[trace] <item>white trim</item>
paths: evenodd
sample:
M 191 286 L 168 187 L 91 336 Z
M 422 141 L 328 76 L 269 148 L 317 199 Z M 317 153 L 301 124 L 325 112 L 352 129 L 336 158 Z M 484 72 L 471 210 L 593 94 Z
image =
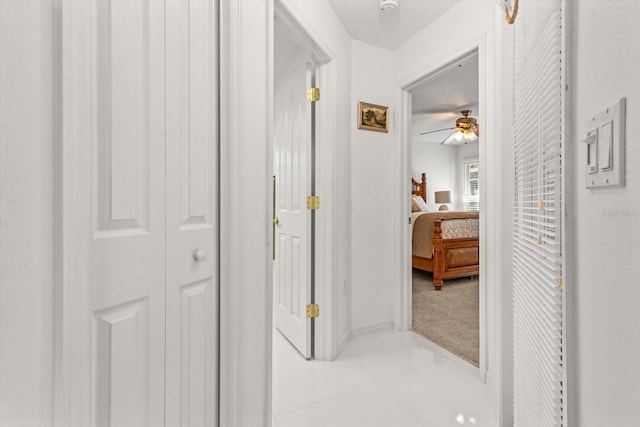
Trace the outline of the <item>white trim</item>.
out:
M 273 17 L 273 1 L 251 2 L 239 0 L 220 1 L 220 77 L 221 115 L 220 222 L 220 299 L 221 303 L 220 336 L 220 426 L 239 427 L 250 425 L 271 425 L 271 345 L 272 337 L 271 298 L 271 224 L 270 220 L 272 159 L 271 134 L 272 73 Z M 255 115 L 255 108 L 264 111 L 264 115 Z M 253 200 L 251 207 L 245 206 L 245 200 Z M 265 43 L 260 48 L 254 48 L 258 41 Z M 258 231 L 246 232 L 247 227 L 254 227 Z M 256 34 L 263 34 L 266 38 L 256 38 Z
M 387 329 L 391 329 L 395 326 L 393 322 L 383 322 L 385 323 L 381 323 L 372 325 L 357 329 L 354 329 L 351 333 L 351 337 L 375 331 L 383 330 Z
M 56 392 L 54 398 L 54 422 L 55 426 L 90 425 L 90 386 L 89 379 L 90 353 L 77 343 L 90 343 L 91 310 L 89 290 L 86 285 L 89 281 L 91 217 L 82 213 L 91 211 L 90 181 L 85 178 L 91 173 L 91 143 L 93 129 L 91 111 L 91 71 L 88 66 L 91 62 L 91 44 L 94 38 L 93 6 L 91 2 L 77 2 L 66 0 L 62 2 L 62 121 L 62 220 L 62 264 L 61 281 L 56 297 L 55 376 Z
M 234 212 L 239 210 L 239 200 L 235 192 L 239 177 L 237 168 L 231 167 L 225 169 L 224 164 L 237 165 L 239 156 L 237 145 L 230 142 L 239 140 L 239 104 L 234 96 L 239 90 L 238 73 L 239 57 L 232 52 L 238 51 L 239 39 L 239 6 L 237 2 L 228 1 L 220 3 L 220 137 L 220 241 L 220 395 L 220 425 L 238 426 L 237 416 L 240 410 L 239 393 L 239 368 L 240 340 L 234 338 L 239 336 L 241 324 L 239 309 L 240 304 L 239 269 L 240 247 L 234 244 L 233 234 L 242 232 Z
M 512 89 L 506 90 L 504 85 L 512 84 L 512 79 L 506 78 L 512 75 L 513 65 L 509 63 L 509 76 L 503 74 L 505 57 L 503 50 L 505 46 L 503 31 L 512 31 L 513 27 L 505 24 L 501 8 L 496 7 L 493 24 L 494 31 L 493 46 L 494 54 L 493 67 L 494 79 L 488 79 L 488 94 L 498 101 L 492 123 L 495 134 L 499 136 L 499 143 L 494 145 L 494 149 L 490 155 L 496 159 L 501 170 L 496 176 L 495 189 L 502 197 L 494 202 L 496 241 L 497 245 L 495 249 L 496 273 L 500 279 L 492 297 L 495 302 L 493 312 L 495 318 L 493 330 L 495 343 L 489 346 L 490 375 L 493 382 L 492 395 L 492 410 L 500 425 L 509 426 L 513 424 L 512 364 L 512 299 L 511 284 L 512 266 L 513 198 L 513 145 L 511 136 L 513 132 L 510 124 L 512 120 Z M 508 133 L 504 128 L 509 124 Z M 505 105 L 506 98 L 510 104 Z M 496 173 L 492 170 L 487 173 Z M 509 261 L 504 263 L 506 257 Z
M 501 134 L 500 129 L 500 98 L 493 95 L 499 91 L 498 73 L 500 54 L 499 35 L 486 33 L 482 37 L 442 59 L 429 69 L 423 70 L 398 85 L 396 97 L 402 126 L 395 152 L 396 160 L 394 174 L 399 184 L 399 193 L 396 198 L 396 234 L 402 236 L 399 243 L 404 246 L 397 251 L 400 255 L 396 260 L 395 270 L 403 282 L 397 293 L 396 306 L 399 330 L 407 330 L 410 326 L 410 314 L 411 276 L 409 239 L 406 224 L 409 213 L 409 179 L 411 111 L 410 107 L 411 97 L 409 91 L 426 77 L 477 49 L 479 62 L 479 120 L 483 125 L 483 138 L 480 144 L 479 157 L 483 172 L 480 183 L 480 204 L 484 213 L 480 218 L 480 234 L 487 237 L 480 239 L 480 365 L 477 374 L 492 386 L 492 405 L 497 419 L 502 418 L 501 412 L 503 396 L 502 392 L 500 356 L 502 352 L 502 319 L 500 311 L 503 303 L 500 292 L 502 286 L 501 249 L 502 194 L 501 189 L 502 169 L 500 159 Z M 499 33 L 494 27 L 493 33 Z
M 501 204 L 500 175 L 495 176 L 495 172 L 502 169 L 493 167 L 496 162 L 499 166 L 499 139 L 493 137 L 500 134 L 496 130 L 496 121 L 499 116 L 496 106 L 495 98 L 491 97 L 492 102 L 487 98 L 491 92 L 488 87 L 489 83 L 489 73 L 487 69 L 489 61 L 487 49 L 487 34 L 478 43 L 479 115 L 478 119 L 483 125 L 483 142 L 479 147 L 479 160 L 486 173 L 485 177 L 481 174 L 479 183 L 480 199 L 479 204 L 484 207 L 480 219 L 480 243 L 479 308 L 480 341 L 479 350 L 479 368 L 481 377 L 486 383 L 488 372 L 488 345 L 489 333 L 494 333 L 487 315 L 489 311 L 488 305 L 489 301 L 494 302 L 494 307 L 490 312 L 495 314 L 497 307 L 495 300 L 501 279 L 495 275 L 500 271 L 498 267 L 502 261 L 499 255 L 501 223 L 498 219 Z M 496 221 L 491 224 L 491 218 Z M 494 151 L 489 151 L 492 146 Z M 489 201 L 495 202 L 490 205 Z
M 574 2 L 562 0 L 562 21 L 563 27 L 562 42 L 563 62 L 564 66 L 562 75 L 563 85 L 566 89 L 563 93 L 562 99 L 564 116 L 562 133 L 563 139 L 562 202 L 562 209 L 564 213 L 561 226 L 562 230 L 563 273 L 562 280 L 564 285 L 562 333 L 565 345 L 564 351 L 563 382 L 564 404 L 564 415 L 563 419 L 565 427 L 577 425 L 576 418 L 577 395 L 576 390 L 576 358 L 573 353 L 578 349 L 575 342 L 575 289 L 574 284 L 571 280 L 576 277 L 575 250 L 575 221 L 567 221 L 567 218 L 574 218 L 573 213 L 576 207 L 574 199 L 575 195 L 575 174 L 576 160 L 574 148 L 575 132 L 573 93 L 575 87 L 573 70 L 574 66 L 573 35 L 575 8 Z
M 395 98 L 398 112 L 394 122 L 398 124 L 398 138 L 400 142 L 395 145 L 393 165 L 394 169 L 393 174 L 396 187 L 394 206 L 401 207 L 395 210 L 394 219 L 394 235 L 401 237 L 394 240 L 394 245 L 399 245 L 393 249 L 394 258 L 393 262 L 394 276 L 400 278 L 401 286 L 395 288 L 395 325 L 398 330 L 405 331 L 411 329 L 412 315 L 411 288 L 412 279 L 411 256 L 411 240 L 409 234 L 409 219 L 411 214 L 409 208 L 409 196 L 412 192 L 409 178 L 411 151 L 411 125 L 412 95 L 405 87 L 396 87 Z M 421 75 L 417 80 L 422 79 L 425 75 Z
M 315 330 L 315 359 L 328 361 L 334 359 L 340 346 L 337 342 L 337 282 L 335 273 L 338 263 L 336 252 L 333 248 L 337 240 L 335 231 L 336 203 L 324 203 L 325 209 L 321 209 L 316 212 L 316 232 L 315 269 L 316 277 L 315 296 L 316 302 L 320 304 L 323 315 L 316 319 Z M 317 104 L 316 117 L 316 192 L 324 200 L 334 200 L 336 192 L 334 176 L 336 163 L 334 146 L 336 139 L 336 107 L 337 67 L 334 60 L 319 67 L 317 77 L 318 84 L 321 89 L 321 102 Z

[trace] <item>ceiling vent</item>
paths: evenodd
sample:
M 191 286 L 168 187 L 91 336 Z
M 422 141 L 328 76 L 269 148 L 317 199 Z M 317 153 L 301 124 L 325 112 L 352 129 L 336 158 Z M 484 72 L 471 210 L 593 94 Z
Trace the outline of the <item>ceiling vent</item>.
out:
M 381 0 L 379 6 L 380 10 L 385 14 L 392 14 L 396 12 L 399 6 L 399 0 Z

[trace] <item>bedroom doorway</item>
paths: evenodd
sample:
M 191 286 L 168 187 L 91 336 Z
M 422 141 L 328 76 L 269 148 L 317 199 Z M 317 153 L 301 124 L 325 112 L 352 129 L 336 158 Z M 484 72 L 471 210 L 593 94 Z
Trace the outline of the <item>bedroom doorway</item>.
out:
M 409 240 L 411 247 L 411 287 L 410 292 L 411 310 L 410 329 L 441 348 L 476 367 L 480 368 L 480 253 L 479 200 L 480 178 L 479 145 L 482 140 L 480 115 L 478 50 L 474 50 L 435 72 L 428 75 L 409 90 L 411 97 L 410 172 L 413 184 L 412 193 L 411 233 Z

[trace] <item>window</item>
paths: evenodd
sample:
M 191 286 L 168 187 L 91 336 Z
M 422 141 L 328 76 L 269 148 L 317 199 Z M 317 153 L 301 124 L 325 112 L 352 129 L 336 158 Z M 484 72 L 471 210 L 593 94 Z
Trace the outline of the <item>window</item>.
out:
M 479 160 L 471 160 L 463 162 L 463 169 L 464 175 L 463 180 L 464 184 L 463 199 L 463 209 L 466 211 L 479 211 Z

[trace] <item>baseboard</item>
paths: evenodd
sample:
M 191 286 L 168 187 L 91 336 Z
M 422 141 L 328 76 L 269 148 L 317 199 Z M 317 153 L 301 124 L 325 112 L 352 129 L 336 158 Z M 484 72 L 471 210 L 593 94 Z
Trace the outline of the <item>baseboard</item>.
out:
M 353 336 L 353 332 L 348 332 L 350 333 L 345 334 L 342 340 L 337 346 L 334 360 L 338 358 L 342 352 L 346 347 L 349 343 L 351 339 Z
M 384 323 L 378 324 L 356 329 L 346 334 L 337 347 L 334 360 L 339 357 L 342 352 L 346 347 L 354 336 L 371 332 L 384 329 L 391 329 L 395 326 L 394 322 L 386 322 Z
M 352 330 L 351 335 L 351 337 L 361 334 L 362 334 L 379 330 L 386 329 L 393 329 L 396 323 L 392 322 L 383 322 L 385 323 L 376 324 Z

